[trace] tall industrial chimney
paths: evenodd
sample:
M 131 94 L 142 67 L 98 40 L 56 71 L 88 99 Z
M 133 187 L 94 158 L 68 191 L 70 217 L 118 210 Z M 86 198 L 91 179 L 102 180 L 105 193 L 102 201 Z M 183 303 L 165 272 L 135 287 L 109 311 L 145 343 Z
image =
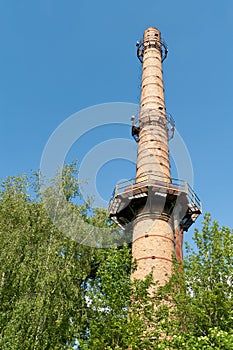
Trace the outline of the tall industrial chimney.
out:
M 201 212 L 201 204 L 199 199 L 190 187 L 185 181 L 172 179 L 170 172 L 170 163 L 168 142 L 174 135 L 174 120 L 166 111 L 163 81 L 162 64 L 168 53 L 167 46 L 161 38 L 160 31 L 153 27 L 145 29 L 143 40 L 137 43 L 137 55 L 142 64 L 142 77 L 140 107 L 140 112 L 138 118 L 132 117 L 132 134 L 138 144 L 136 178 L 117 185 L 111 199 L 109 207 L 110 217 L 123 229 L 133 231 L 132 238 L 132 254 L 138 265 L 137 270 L 133 273 L 132 278 L 142 279 L 153 270 L 153 279 L 161 285 L 165 284 L 172 272 L 172 257 L 174 252 L 178 260 L 182 259 L 182 250 L 183 232 L 188 230 Z

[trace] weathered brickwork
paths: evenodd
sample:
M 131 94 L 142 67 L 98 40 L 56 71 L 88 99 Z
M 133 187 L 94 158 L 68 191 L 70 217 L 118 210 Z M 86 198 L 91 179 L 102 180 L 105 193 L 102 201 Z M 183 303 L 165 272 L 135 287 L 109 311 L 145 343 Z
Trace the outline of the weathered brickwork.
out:
M 153 277 L 155 281 L 159 281 L 160 284 L 163 284 L 171 274 L 172 258 L 174 250 L 174 235 L 170 223 L 164 221 L 159 219 L 150 219 L 147 215 L 145 218 L 141 217 L 136 222 L 134 226 L 134 232 L 132 250 L 133 259 L 137 261 L 138 267 L 132 277 L 135 278 L 142 279 L 153 270 Z
M 156 176 L 158 181 L 163 181 L 170 182 L 170 166 L 167 131 L 166 120 L 166 110 L 164 98 L 164 93 L 162 69 L 162 61 L 160 43 L 160 33 L 158 29 L 151 27 L 145 30 L 143 41 L 144 49 L 142 67 L 142 80 L 140 110 L 140 128 L 138 148 L 137 169 L 137 178 L 139 183 L 142 176 Z M 155 281 L 159 281 L 160 284 L 164 284 L 171 272 L 172 262 L 172 257 L 174 250 L 174 236 L 172 224 L 159 217 L 153 217 L 153 212 L 144 215 L 140 212 L 134 223 L 132 251 L 133 259 L 137 261 L 138 267 L 132 276 L 132 278 L 142 279 L 153 270 L 153 276 Z M 161 204 L 159 209 L 155 201 L 153 211 L 157 212 L 161 211 Z

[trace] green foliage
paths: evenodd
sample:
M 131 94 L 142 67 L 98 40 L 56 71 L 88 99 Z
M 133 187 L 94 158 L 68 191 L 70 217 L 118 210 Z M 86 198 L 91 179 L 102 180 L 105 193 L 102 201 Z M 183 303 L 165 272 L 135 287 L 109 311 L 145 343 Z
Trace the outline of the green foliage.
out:
M 233 231 L 226 227 L 220 227 L 216 221 L 212 222 L 210 214 L 205 214 L 202 231 L 195 230 L 193 239 L 197 249 L 191 249 L 187 244 L 186 249 L 186 256 L 184 261 L 181 265 L 174 263 L 174 273 L 167 285 L 160 290 L 161 298 L 170 298 L 172 306 L 167 324 L 169 329 L 169 333 L 172 339 L 169 343 L 169 349 L 179 349 L 183 348 L 188 349 L 232 349 L 233 321 Z
M 222 349 L 223 350 L 231 350 L 233 347 L 233 332 L 232 330 L 228 332 L 222 330 L 218 328 L 210 328 L 207 336 L 197 336 L 191 333 L 184 333 L 180 335 L 174 334 L 172 340 L 168 343 L 169 349 L 181 349 L 188 350 L 192 349 L 197 350 L 203 349 L 212 350 Z
M 108 237 L 104 237 L 107 228 L 115 226 L 109 221 L 106 210 L 96 208 L 90 213 L 89 204 L 83 203 L 80 197 L 80 185 L 77 180 L 75 163 L 65 167 L 59 176 L 45 192 L 47 211 L 42 203 L 36 175 L 33 181 L 26 176 L 8 178 L 1 183 L 0 198 L 0 349 L 18 350 L 73 349 L 78 338 L 81 350 L 105 350 L 200 349 L 224 349 L 229 350 L 233 348 L 233 307 L 232 303 L 233 287 L 233 232 L 228 228 L 219 226 L 217 222 L 212 222 L 210 215 L 206 213 L 202 231 L 196 230 L 193 238 L 196 245 L 195 251 L 187 245 L 185 262 L 178 264 L 174 259 L 174 272 L 168 283 L 152 294 L 154 283 L 150 274 L 142 281 L 130 279 L 131 271 L 136 268 L 131 259 L 131 246 L 125 245 L 102 249 L 88 247 L 79 243 L 87 236 L 94 240 L 104 240 L 106 244 L 119 243 L 122 238 L 122 232 L 114 229 Z M 59 231 L 48 216 L 47 212 L 63 229 Z M 70 230 L 68 223 L 71 219 L 76 223 L 70 233 L 64 230 Z M 68 202 L 70 212 L 67 217 L 66 206 Z
M 233 233 L 229 228 L 221 227 L 215 222 L 211 222 L 210 215 L 206 213 L 201 233 L 196 229 L 193 239 L 197 249 L 193 250 L 188 245 L 184 263 L 178 264 L 174 259 L 174 271 L 172 277 L 166 285 L 158 289 L 156 293 L 151 292 L 154 283 L 150 275 L 143 281 L 130 281 L 129 277 L 131 261 L 131 254 L 129 248 L 125 246 L 121 249 L 112 250 L 98 270 L 96 283 L 90 287 L 89 297 L 91 301 L 88 312 L 89 324 L 89 336 L 82 345 L 81 349 L 149 349 L 232 349 L 233 332 L 232 325 L 232 303 Z
M 123 336 L 125 328 L 128 326 L 127 318 L 128 310 L 128 304 L 130 297 L 130 279 L 129 279 L 131 263 L 131 257 L 128 249 L 126 246 L 121 249 L 114 248 L 110 251 L 101 265 L 100 265 L 96 275 L 96 279 L 90 282 L 87 297 L 89 301 L 88 313 L 89 325 L 89 336 L 87 340 L 81 343 L 82 345 L 82 349 L 105 349 L 115 349 L 123 344 Z
M 232 328 L 233 320 L 233 301 L 232 297 L 233 289 L 233 233 L 229 228 L 225 227 L 220 228 L 217 222 L 211 223 L 210 214 L 206 214 L 202 232 L 195 231 L 194 238 L 197 248 L 197 253 L 187 246 L 188 254 L 185 263 L 185 277 L 187 288 L 190 292 L 191 296 L 189 299 L 189 315 L 187 321 L 191 326 L 196 325 L 193 330 L 199 335 L 206 335 L 209 328 L 218 328 L 224 331 L 228 331 Z
M 95 274 L 96 264 L 99 259 L 99 251 L 79 244 L 65 236 L 53 225 L 40 201 L 36 200 L 40 194 L 34 192 L 27 176 L 9 178 L 2 182 L 0 205 L 0 321 L 1 328 L 0 343 L 0 349 L 23 349 L 65 349 L 72 348 L 76 338 L 82 334 L 87 322 L 85 294 L 85 281 Z M 74 167 L 66 167 L 64 180 L 67 200 L 78 193 L 78 185 L 73 178 Z M 74 206 L 77 215 L 85 216 L 85 206 Z

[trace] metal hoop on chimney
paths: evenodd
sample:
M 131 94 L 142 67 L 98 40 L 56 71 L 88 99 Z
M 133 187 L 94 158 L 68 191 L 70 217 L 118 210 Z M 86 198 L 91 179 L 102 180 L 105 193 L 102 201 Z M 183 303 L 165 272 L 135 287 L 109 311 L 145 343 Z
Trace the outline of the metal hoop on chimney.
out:
M 167 45 L 163 39 L 159 40 L 155 38 L 154 40 L 149 39 L 151 40 L 141 41 L 137 41 L 136 45 L 137 49 L 137 56 L 141 63 L 143 62 L 144 51 L 148 48 L 153 48 L 153 47 L 160 50 L 161 52 L 162 62 L 167 58 L 168 50 L 168 49 Z
M 146 125 L 159 124 L 167 127 L 167 129 L 168 141 L 169 141 L 173 138 L 175 130 L 175 122 L 171 114 L 166 114 L 166 118 L 163 117 L 159 114 L 152 110 L 147 110 L 139 117 L 139 115 L 131 117 L 132 124 L 132 128 L 131 133 L 136 142 L 139 142 L 139 133 L 142 127 Z

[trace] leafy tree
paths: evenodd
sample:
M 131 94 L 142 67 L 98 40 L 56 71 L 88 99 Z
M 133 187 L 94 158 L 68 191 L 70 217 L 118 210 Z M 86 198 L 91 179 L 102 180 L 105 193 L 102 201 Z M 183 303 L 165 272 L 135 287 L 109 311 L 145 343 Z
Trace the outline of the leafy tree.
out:
M 151 289 L 155 284 L 150 274 L 142 281 L 130 279 L 131 271 L 136 268 L 131 259 L 131 246 L 126 244 L 119 245 L 122 237 L 121 231 L 114 230 L 106 239 L 105 230 L 112 226 L 105 210 L 97 208 L 91 211 L 88 203 L 83 203 L 80 194 L 80 185 L 77 180 L 75 163 L 65 167 L 59 176 L 44 193 L 47 202 L 45 210 L 37 182 L 25 176 L 8 178 L 1 183 L 0 199 L 0 348 L 15 350 L 73 349 L 78 339 L 80 350 L 105 349 L 139 350 L 164 349 L 233 349 L 233 309 L 232 305 L 233 249 L 233 233 L 229 228 L 221 227 L 206 213 L 202 231 L 195 230 L 194 238 L 195 250 L 187 246 L 185 260 L 180 266 L 174 259 L 174 272 L 168 283 L 163 287 L 157 288 L 153 295 Z M 115 241 L 118 245 L 103 249 L 97 249 L 94 243 L 99 240 L 101 245 L 103 239 L 109 245 Z M 87 237 L 94 247 L 88 247 L 79 243 Z M 53 219 L 63 230 L 58 230 L 49 217 L 48 212 Z M 71 219 L 76 223 L 71 230 L 68 223 Z M 66 210 L 67 202 L 70 210 L 68 216 Z
M 196 229 L 194 235 L 193 239 L 197 249 L 192 249 L 187 244 L 186 249 L 186 256 L 182 266 L 174 264 L 174 273 L 168 284 L 160 290 L 161 297 L 165 296 L 171 300 L 172 306 L 169 311 L 169 318 L 171 321 L 167 322 L 171 338 L 170 347 L 172 349 L 190 348 L 195 349 L 232 349 L 233 343 L 233 252 L 233 231 L 226 227 L 220 227 L 216 221 L 212 222 L 210 214 L 205 214 L 202 231 Z
M 104 260 L 97 272 L 97 278 L 89 291 L 90 304 L 88 308 L 89 330 L 88 337 L 82 345 L 82 349 L 154 349 L 224 349 L 229 350 L 233 348 L 232 307 L 233 232 L 228 228 L 219 226 L 217 222 L 211 222 L 210 214 L 206 214 L 204 220 L 202 231 L 196 230 L 193 238 L 197 249 L 191 249 L 187 244 L 185 261 L 179 265 L 174 259 L 174 271 L 172 277 L 166 285 L 157 289 L 153 295 L 150 291 L 154 283 L 150 275 L 143 281 L 130 281 L 129 277 L 131 266 L 131 253 L 129 247 L 125 246 L 121 249 L 117 249 Z
M 2 182 L 0 197 L 0 322 L 1 329 L 0 336 L 0 349 L 71 349 L 76 339 L 82 336 L 87 324 L 87 308 L 85 296 L 85 281 L 93 277 L 101 257 L 101 251 L 79 244 L 62 234 L 52 223 L 41 201 L 36 182 L 32 183 L 27 176 L 8 178 Z M 79 193 L 78 186 L 75 176 L 74 164 L 66 167 L 61 176 L 66 200 L 69 201 Z M 76 205 L 71 204 L 76 215 L 88 221 L 88 206 L 84 204 Z M 55 184 L 49 191 L 57 190 Z M 87 234 L 87 232 L 80 232 L 80 235 Z M 51 196 L 51 201 L 56 197 Z

